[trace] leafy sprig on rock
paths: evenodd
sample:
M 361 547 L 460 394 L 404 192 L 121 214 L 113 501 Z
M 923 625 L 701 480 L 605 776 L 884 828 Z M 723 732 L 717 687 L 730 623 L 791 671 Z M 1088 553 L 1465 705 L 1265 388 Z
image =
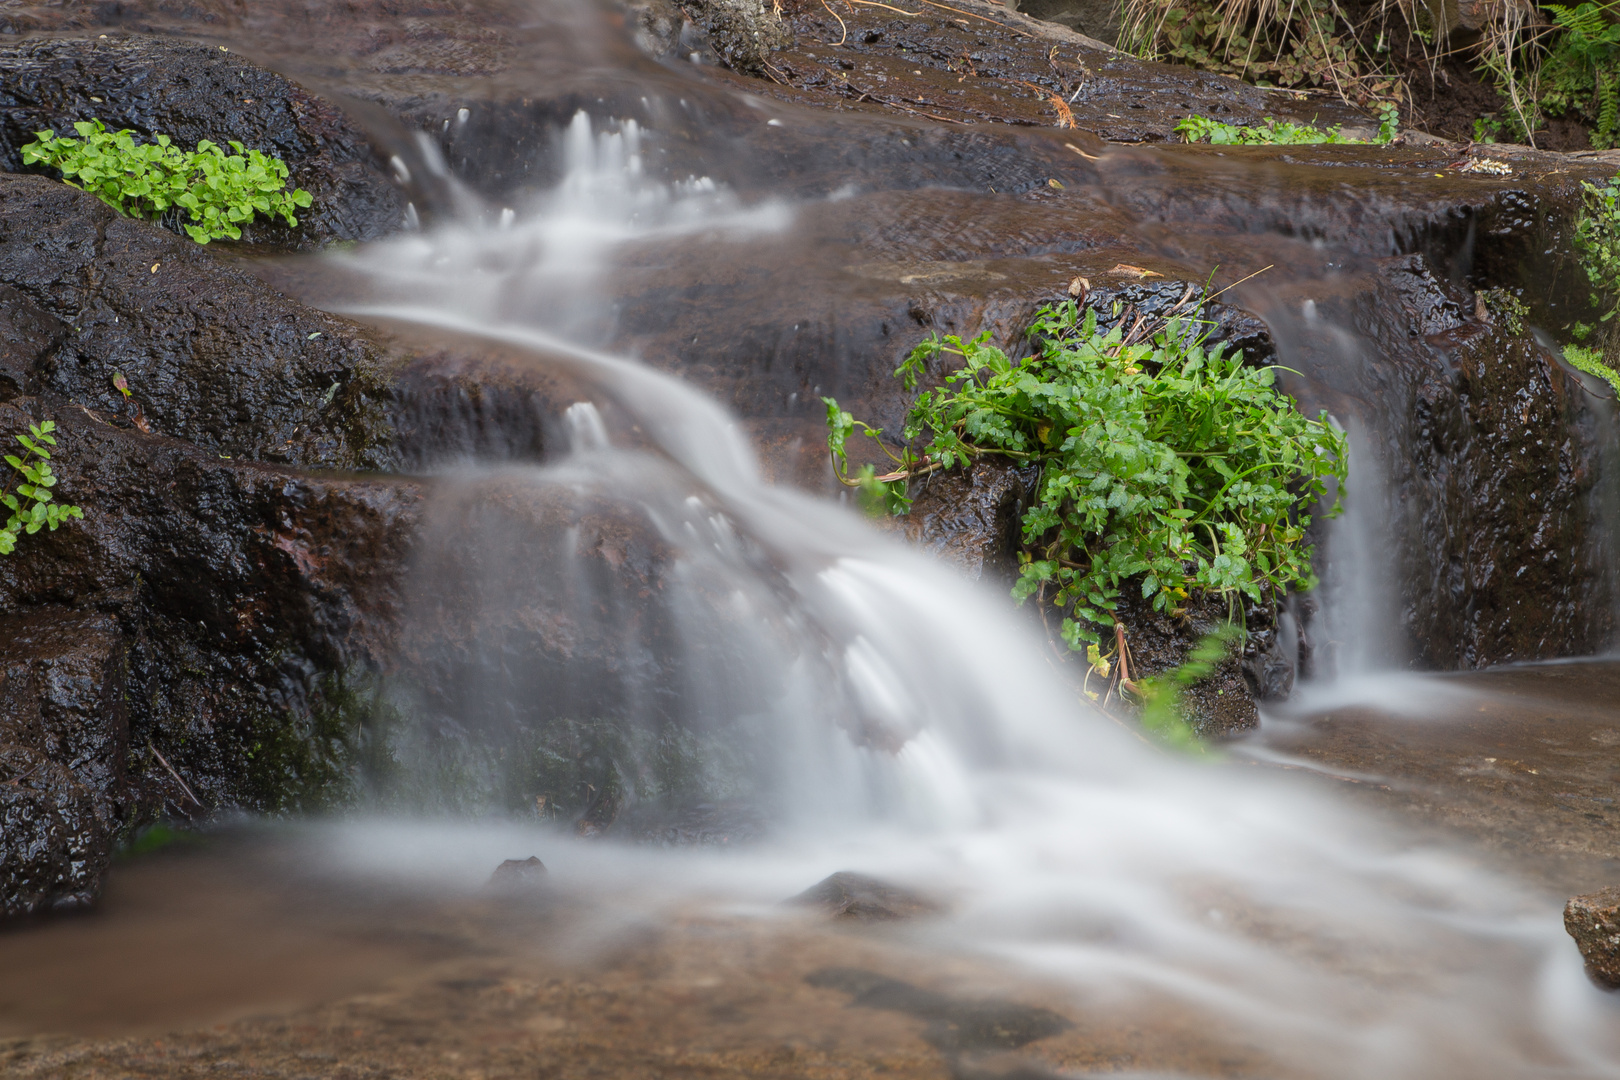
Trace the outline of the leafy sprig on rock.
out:
M 91 192 L 119 212 L 132 217 L 162 219 L 171 215 L 199 245 L 220 238 L 241 239 L 241 227 L 259 213 L 282 218 L 289 227 L 297 227 L 296 209 L 312 206 L 312 196 L 302 189 L 286 190 L 290 172 L 284 162 L 231 140 L 229 153 L 211 141 L 200 140 L 195 151 L 182 151 L 164 134 L 149 142 L 138 142 L 134 131 L 108 132 L 100 120 L 74 123 L 78 138 L 57 137 L 53 131 L 35 132 L 37 141 L 22 146 L 23 163 L 57 168 L 68 183 Z
M 1316 584 L 1306 532 L 1312 507 L 1326 494 L 1330 476 L 1342 486 L 1347 470 L 1347 440 L 1325 417 L 1310 419 L 1274 387 L 1273 369 L 1246 365 L 1241 354 L 1208 342 L 1204 325 L 1195 318 L 1170 318 L 1144 337 L 1140 327 L 1100 330 L 1096 312 L 1071 302 L 1041 310 L 1030 331 L 1038 351 L 1017 365 L 984 333 L 968 341 L 954 335 L 921 342 L 896 372 L 910 390 L 926 372 L 928 361 L 945 352 L 965 360 L 938 388 L 921 393 L 908 415 L 899 451 L 826 397 L 830 450 L 839 479 L 899 512 L 908 506 L 906 486 L 913 479 L 993 454 L 1042 467 L 1036 500 L 1022 518 L 1022 570 L 1013 595 L 1052 603 L 1063 615 L 1061 635 L 1077 651 L 1112 627 L 1123 583 L 1134 578 L 1157 611 L 1177 612 L 1192 591 L 1255 600 Z M 849 475 L 846 439 L 858 430 L 874 438 L 896 467 L 881 476 L 869 465 Z
M 7 454 L 4 459 L 13 469 L 11 480 L 0 495 L 0 504 L 10 511 L 9 519 L 0 530 L 0 554 L 11 554 L 21 534 L 34 534 L 44 527 L 54 532 L 68 517 L 83 518 L 80 507 L 56 503 L 51 490 L 58 482 L 49 465 L 50 453 L 45 447 L 56 445 L 54 422 L 48 420 L 38 425 L 29 424 L 29 434 L 15 436 L 24 451 L 23 455 Z

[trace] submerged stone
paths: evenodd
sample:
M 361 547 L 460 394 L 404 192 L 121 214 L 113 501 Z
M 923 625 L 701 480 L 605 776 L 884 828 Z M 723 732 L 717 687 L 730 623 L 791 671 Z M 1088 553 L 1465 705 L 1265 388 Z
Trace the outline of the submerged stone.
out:
M 937 903 L 915 892 L 860 873 L 843 871 L 835 873 L 789 900 L 789 904 L 820 908 L 828 912 L 833 918 L 860 921 L 889 921 L 937 913 L 941 909 Z
M 526 893 L 547 883 L 548 870 L 537 856 L 532 856 L 526 859 L 506 859 L 496 868 L 488 882 L 489 888 L 505 893 Z

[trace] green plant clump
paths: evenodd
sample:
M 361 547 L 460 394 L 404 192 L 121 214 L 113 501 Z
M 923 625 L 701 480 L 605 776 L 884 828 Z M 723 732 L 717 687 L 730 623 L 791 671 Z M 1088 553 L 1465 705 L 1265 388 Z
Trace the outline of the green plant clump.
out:
M 0 530 L 0 554 L 11 554 L 22 534 L 33 534 L 45 527 L 54 532 L 68 517 L 83 519 L 82 508 L 54 502 L 51 489 L 58 482 L 49 465 L 50 453 L 45 447 L 56 445 L 54 422 L 49 420 L 37 425 L 29 425 L 29 434 L 15 437 L 25 452 L 20 456 L 8 453 L 4 459 L 14 470 L 0 497 L 0 504 L 10 511 L 9 519 Z
M 1061 636 L 1078 651 L 1112 625 L 1122 584 L 1135 577 L 1156 611 L 1177 612 L 1192 591 L 1264 601 L 1267 593 L 1314 587 L 1306 510 L 1326 491 L 1326 478 L 1346 478 L 1346 439 L 1324 417 L 1313 421 L 1274 388 L 1272 369 L 1252 367 L 1220 344 L 1208 345 L 1197 319 L 1169 318 L 1151 335 L 1099 329 L 1096 311 L 1069 302 L 1040 311 L 1030 331 L 1039 351 L 1016 366 L 984 333 L 968 342 L 954 336 L 922 342 L 895 373 L 913 389 L 931 359 L 947 351 L 966 361 L 936 389 L 922 393 L 908 414 L 900 453 L 878 442 L 897 467 L 881 476 L 870 465 L 849 476 L 846 439 L 858 429 L 876 440 L 881 435 L 826 398 L 830 450 L 839 478 L 895 510 L 906 509 L 908 480 L 994 454 L 1042 467 L 1037 498 L 1022 519 L 1021 573 L 1013 595 L 1051 603 L 1063 614 Z
M 1591 302 L 1602 311 L 1600 322 L 1608 324 L 1597 350 L 1609 366 L 1614 367 L 1620 355 L 1620 323 L 1614 319 L 1620 312 L 1620 174 L 1600 184 L 1583 182 L 1583 207 L 1577 220 L 1574 245 L 1589 283 L 1592 287 Z M 1586 339 L 1594 328 L 1577 323 L 1573 330 L 1577 338 Z
M 1615 23 L 1615 5 L 1585 2 L 1573 7 L 1554 4 L 1543 5 L 1560 30 L 1539 66 L 1536 101 L 1539 111 L 1551 116 L 1574 114 L 1594 125 L 1589 137 L 1594 149 L 1612 149 L 1620 135 L 1620 23 Z
M 1229 124 L 1193 114 L 1179 122 L 1173 130 L 1189 143 L 1204 142 L 1214 145 L 1297 145 L 1320 144 L 1364 144 L 1366 140 L 1346 138 L 1338 126 L 1325 129 L 1267 118 L 1260 125 L 1244 126 Z M 1397 130 L 1398 112 L 1393 105 L 1380 109 L 1380 128 L 1374 143 L 1386 144 L 1393 140 Z
M 170 219 L 201 245 L 220 238 L 241 239 L 241 227 L 259 213 L 282 218 L 290 228 L 298 224 L 295 210 L 311 206 L 312 198 L 306 190 L 285 191 L 290 174 L 285 163 L 232 140 L 230 155 L 210 140 L 201 140 L 194 152 L 181 151 L 164 134 L 141 144 L 133 131 L 108 132 L 100 120 L 73 124 L 80 138 L 58 138 L 53 131 L 35 132 L 37 140 L 21 147 L 24 164 L 56 167 L 68 183 L 91 192 L 120 213 L 137 218 Z M 180 219 L 183 210 L 191 224 Z

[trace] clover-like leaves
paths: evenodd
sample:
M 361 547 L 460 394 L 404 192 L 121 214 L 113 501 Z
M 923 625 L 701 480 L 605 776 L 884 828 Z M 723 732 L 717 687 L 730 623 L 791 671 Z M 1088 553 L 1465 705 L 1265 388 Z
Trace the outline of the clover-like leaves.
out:
M 213 142 L 203 139 L 191 153 L 178 149 L 165 134 L 146 142 L 138 142 L 134 131 L 108 132 L 100 120 L 74 123 L 78 138 L 57 137 L 53 131 L 36 132 L 36 141 L 22 147 L 23 162 L 57 168 L 68 183 L 95 194 L 104 202 L 126 216 L 161 219 L 170 216 L 199 245 L 221 238 L 241 239 L 241 226 L 258 214 L 281 218 L 290 228 L 299 224 L 295 210 L 312 206 L 312 196 L 302 189 L 286 190 L 290 172 L 284 162 L 230 141 L 230 154 Z

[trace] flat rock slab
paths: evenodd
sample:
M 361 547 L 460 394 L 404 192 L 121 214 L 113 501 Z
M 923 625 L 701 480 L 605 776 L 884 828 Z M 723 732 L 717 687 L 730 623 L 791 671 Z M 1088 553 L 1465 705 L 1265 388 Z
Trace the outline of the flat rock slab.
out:
M 1379 698 L 1275 716 L 1255 739 L 1262 759 L 1292 770 L 1319 770 L 1330 784 L 1358 802 L 1390 812 L 1429 841 L 1452 844 L 1460 835 L 1483 861 L 1542 886 L 1551 897 L 1583 894 L 1620 879 L 1620 771 L 1614 758 L 1620 743 L 1620 665 L 1606 661 L 1511 667 L 1477 673 L 1427 677 L 1397 684 Z

